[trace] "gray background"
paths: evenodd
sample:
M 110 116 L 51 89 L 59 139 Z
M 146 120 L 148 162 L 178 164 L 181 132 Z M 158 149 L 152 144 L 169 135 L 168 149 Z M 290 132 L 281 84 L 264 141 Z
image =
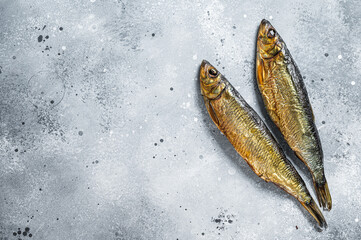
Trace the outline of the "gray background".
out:
M 361 8 L 358 1 L 224 1 L 153 1 L 149 0 L 33 1 L 0 0 L 0 11 L 0 194 L 0 239 L 19 239 L 12 233 L 29 226 L 30 230 L 23 239 L 290 239 L 355 239 L 361 235 L 361 174 L 360 81 L 360 24 Z M 326 175 L 333 200 L 332 212 L 323 212 L 330 228 L 322 232 L 317 232 L 316 224 L 298 202 L 272 184 L 266 183 L 255 175 L 211 122 L 201 97 L 198 82 L 198 71 L 202 59 L 207 59 L 219 69 L 264 119 L 265 115 L 255 87 L 255 44 L 257 28 L 263 17 L 270 20 L 286 42 L 305 79 L 323 146 Z M 313 195 L 315 197 L 310 176 L 305 168 L 291 156 Z

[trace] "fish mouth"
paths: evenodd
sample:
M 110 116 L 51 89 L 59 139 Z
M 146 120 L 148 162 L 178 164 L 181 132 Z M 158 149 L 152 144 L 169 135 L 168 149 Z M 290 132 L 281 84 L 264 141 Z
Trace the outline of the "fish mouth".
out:
M 207 65 L 211 65 L 207 60 L 203 60 L 201 64 L 201 68 L 205 68 L 209 66 Z
M 274 28 L 273 27 L 269 21 L 265 19 L 263 19 L 260 24 L 258 34 L 258 38 L 260 38 L 266 36 L 267 33 L 270 28 Z
M 269 21 L 265 19 L 262 19 L 261 24 L 267 25 L 265 24 L 267 24 L 271 25 Z
M 200 76 L 201 80 L 206 78 L 207 77 L 206 75 L 208 74 L 206 74 L 209 68 L 209 67 L 213 66 L 206 60 L 203 60 L 201 64 L 200 71 Z
M 268 20 L 264 19 L 260 22 L 257 38 L 257 53 L 263 55 L 262 58 L 267 59 L 273 58 L 275 56 L 282 50 L 283 46 L 282 40 L 276 30 Z M 274 32 L 274 37 L 270 38 L 268 35 L 271 30 L 275 31 Z M 270 53 L 271 50 L 275 48 L 276 47 L 280 50 L 271 54 Z

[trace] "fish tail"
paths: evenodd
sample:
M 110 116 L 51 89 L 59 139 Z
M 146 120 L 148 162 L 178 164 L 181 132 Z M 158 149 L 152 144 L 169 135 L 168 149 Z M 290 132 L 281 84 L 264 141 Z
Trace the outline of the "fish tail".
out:
M 311 201 L 309 203 L 301 202 L 301 203 L 306 210 L 311 214 L 318 223 L 318 225 L 322 228 L 327 228 L 327 223 L 324 217 L 314 200 L 311 197 Z
M 332 201 L 328 186 L 326 179 L 323 183 L 318 183 L 315 181 L 314 180 L 314 185 L 316 192 L 319 204 L 320 204 L 320 208 L 321 207 L 325 210 L 326 210 L 330 211 L 332 207 Z

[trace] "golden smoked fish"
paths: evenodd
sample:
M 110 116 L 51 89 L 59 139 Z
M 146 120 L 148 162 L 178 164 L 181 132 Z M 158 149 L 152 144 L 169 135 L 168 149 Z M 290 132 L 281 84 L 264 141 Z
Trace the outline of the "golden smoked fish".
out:
M 286 158 L 284 154 L 266 126 L 257 114 L 246 102 L 222 74 L 208 62 L 203 60 L 200 70 L 200 82 L 201 90 L 205 103 L 207 109 L 213 121 L 219 129 L 228 139 L 237 151 L 257 175 L 267 182 L 272 182 L 297 199 L 304 207 L 315 219 L 318 223 L 320 227 L 327 227 L 327 224 L 321 212 L 311 196 L 303 180 L 290 162 Z
M 288 50 L 285 43 L 272 25 L 266 20 L 262 20 L 259 28 L 257 40 L 256 69 L 257 80 L 258 86 L 268 113 L 275 124 L 279 129 L 290 147 L 301 160 L 306 164 L 312 175 L 315 189 L 320 206 L 329 211 L 332 207 L 332 202 L 324 172 L 323 161 L 323 154 L 320 140 L 317 129 L 315 125 L 312 109 L 309 100 L 308 95 L 299 70 Z

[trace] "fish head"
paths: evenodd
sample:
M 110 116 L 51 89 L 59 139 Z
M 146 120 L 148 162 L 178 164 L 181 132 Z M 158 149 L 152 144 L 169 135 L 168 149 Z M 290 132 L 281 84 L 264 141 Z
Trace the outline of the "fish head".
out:
M 264 59 L 267 59 L 272 58 L 278 54 L 280 52 L 281 52 L 284 47 L 284 43 L 282 39 L 278 33 L 268 20 L 263 19 L 260 24 L 257 39 L 257 52 L 260 57 Z
M 207 61 L 203 59 L 200 69 L 200 79 L 201 91 L 203 96 L 209 98 L 207 99 L 212 99 L 217 98 L 222 91 L 225 87 L 225 84 L 223 80 L 223 75 L 213 66 Z

